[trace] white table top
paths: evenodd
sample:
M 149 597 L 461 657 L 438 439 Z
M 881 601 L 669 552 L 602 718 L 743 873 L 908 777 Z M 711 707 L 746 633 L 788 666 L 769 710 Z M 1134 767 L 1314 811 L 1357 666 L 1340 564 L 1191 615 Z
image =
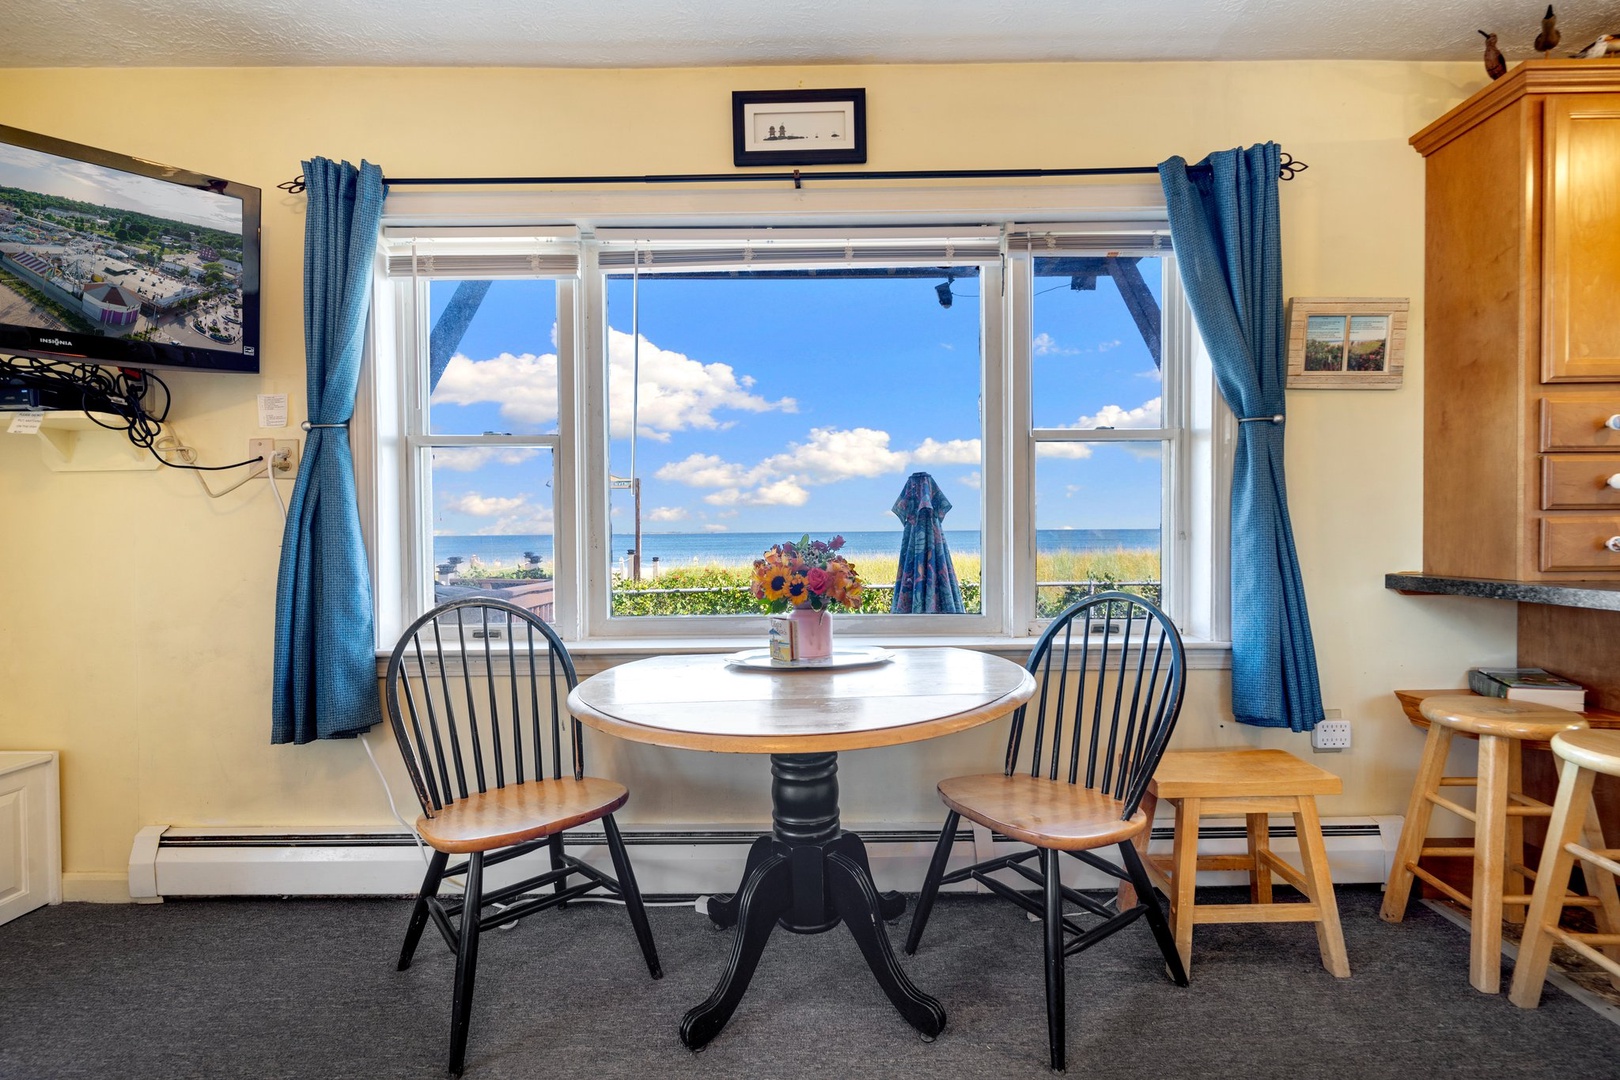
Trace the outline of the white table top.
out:
M 670 655 L 636 661 L 603 671 L 580 683 L 569 697 L 570 710 L 586 725 L 621 738 L 663 746 L 735 753 L 801 754 L 895 745 L 960 731 L 1010 713 L 1034 695 L 1036 681 L 1022 666 L 995 655 L 954 648 L 895 649 L 893 660 L 874 666 L 842 670 L 743 670 L 726 664 L 724 655 Z

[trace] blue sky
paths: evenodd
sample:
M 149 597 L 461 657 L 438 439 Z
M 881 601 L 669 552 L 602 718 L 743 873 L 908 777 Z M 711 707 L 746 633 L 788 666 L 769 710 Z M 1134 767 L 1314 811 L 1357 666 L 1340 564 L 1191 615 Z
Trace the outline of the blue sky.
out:
M 645 532 L 773 532 L 785 535 L 899 529 L 890 508 L 910 471 L 928 470 L 954 504 L 946 527 L 977 530 L 981 522 L 979 280 L 961 277 L 953 283 L 954 305 L 942 308 L 930 278 L 668 279 L 644 274 L 639 287 L 640 383 L 636 470 L 641 475 Z M 1071 291 L 1067 277 L 1036 279 L 1034 370 L 1036 426 L 1157 427 L 1160 384 L 1153 362 L 1111 279 L 1103 275 L 1094 291 Z M 494 283 L 433 396 L 432 425 L 438 433 L 531 432 L 556 430 L 555 286 L 549 281 Z M 1037 528 L 1151 528 L 1159 526 L 1159 464 L 1157 446 L 1066 446 L 1037 461 Z M 434 531 L 441 534 L 549 532 L 549 456 L 542 452 L 441 453 L 436 457 Z M 627 278 L 609 281 L 611 460 L 615 476 L 630 476 L 631 286 Z M 614 530 L 629 533 L 633 523 L 628 493 L 614 494 Z M 434 282 L 432 315 L 436 319 L 456 283 Z M 1141 267 L 1155 295 L 1159 293 L 1158 263 L 1145 259 Z

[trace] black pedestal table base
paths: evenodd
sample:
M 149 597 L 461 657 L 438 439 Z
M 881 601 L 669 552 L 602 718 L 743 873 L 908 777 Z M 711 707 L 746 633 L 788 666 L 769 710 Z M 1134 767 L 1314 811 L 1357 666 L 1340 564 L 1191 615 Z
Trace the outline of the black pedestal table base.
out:
M 709 916 L 718 927 L 737 927 L 731 958 L 711 997 L 687 1013 L 679 1030 L 685 1046 L 699 1051 L 723 1029 L 745 993 L 766 942 L 776 926 L 795 934 L 822 933 L 842 923 L 849 929 L 878 982 L 902 1016 L 925 1037 L 932 1038 L 942 1030 L 947 1017 L 938 1001 L 918 990 L 897 963 L 883 923 L 902 914 L 906 902 L 899 893 L 880 894 L 875 887 L 863 842 L 858 835 L 840 830 L 836 752 L 772 756 L 773 834 L 758 838 L 749 851 L 741 884 L 735 895 L 710 899 Z

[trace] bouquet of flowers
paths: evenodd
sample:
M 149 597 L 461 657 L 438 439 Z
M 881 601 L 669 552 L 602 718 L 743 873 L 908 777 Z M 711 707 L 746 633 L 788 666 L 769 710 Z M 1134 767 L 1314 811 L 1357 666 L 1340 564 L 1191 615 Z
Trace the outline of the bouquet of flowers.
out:
M 843 536 L 835 536 L 829 541 L 812 541 L 806 533 L 800 541 L 773 545 L 753 565 L 752 594 L 766 602 L 771 613 L 779 613 L 793 609 L 827 610 L 836 607 L 855 609 L 860 606 L 863 585 L 854 566 L 838 553 L 845 543 Z

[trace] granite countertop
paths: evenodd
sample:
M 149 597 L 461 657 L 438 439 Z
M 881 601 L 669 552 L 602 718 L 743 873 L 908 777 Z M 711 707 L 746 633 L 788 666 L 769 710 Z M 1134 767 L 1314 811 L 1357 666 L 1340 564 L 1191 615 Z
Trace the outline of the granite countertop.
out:
M 1590 609 L 1620 611 L 1620 582 L 1598 581 L 1575 581 L 1567 583 L 1525 582 L 1506 580 L 1431 576 L 1416 572 L 1386 573 L 1385 587 L 1402 593 L 1435 594 L 1506 600 Z

